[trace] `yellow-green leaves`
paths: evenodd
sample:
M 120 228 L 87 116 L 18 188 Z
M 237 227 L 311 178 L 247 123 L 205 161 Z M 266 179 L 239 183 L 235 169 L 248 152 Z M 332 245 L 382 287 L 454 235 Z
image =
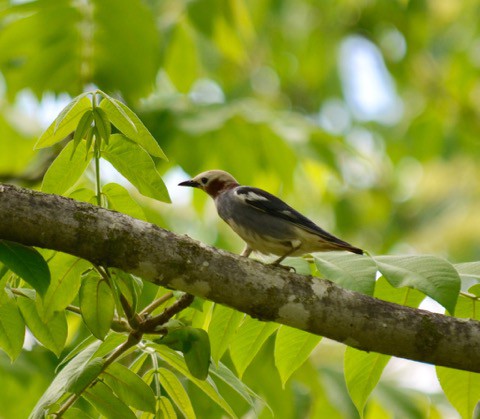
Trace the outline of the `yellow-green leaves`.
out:
M 322 338 L 319 336 L 308 333 L 288 326 L 282 325 L 277 332 L 274 354 L 276 366 L 281 378 L 283 387 L 288 379 L 307 359 L 313 350 Z
M 73 187 L 88 167 L 92 159 L 95 161 L 97 203 L 101 203 L 100 190 L 100 168 L 102 156 L 110 161 L 120 173 L 126 177 L 144 195 L 166 202 L 170 201 L 166 188 L 156 168 L 153 158 L 167 159 L 162 149 L 136 114 L 121 102 L 100 91 L 94 91 L 77 96 L 62 111 L 36 143 L 36 147 L 40 148 L 50 146 L 63 140 L 74 131 L 73 137 L 58 155 L 45 174 L 42 185 L 42 191 L 51 193 L 65 194 Z M 112 124 L 120 133 L 112 134 Z
M 166 157 L 159 145 L 135 113 L 130 110 L 126 105 L 119 101 L 104 94 L 104 98 L 100 104 L 100 110 L 105 112 L 105 116 L 124 136 L 141 146 L 146 152 L 152 156 L 161 158 L 166 160 Z
M 102 155 L 108 161 L 139 190 L 140 193 L 146 196 L 166 202 L 170 202 L 169 194 L 163 181 L 160 175 L 155 168 L 155 164 L 150 156 L 142 147 L 120 134 L 113 134 L 110 138 L 108 146 L 103 150 Z
M 75 130 L 82 117 L 92 106 L 91 100 L 84 93 L 83 95 L 78 96 L 71 102 L 67 105 L 42 135 L 36 143 L 35 148 L 42 148 L 51 146 L 61 141 Z

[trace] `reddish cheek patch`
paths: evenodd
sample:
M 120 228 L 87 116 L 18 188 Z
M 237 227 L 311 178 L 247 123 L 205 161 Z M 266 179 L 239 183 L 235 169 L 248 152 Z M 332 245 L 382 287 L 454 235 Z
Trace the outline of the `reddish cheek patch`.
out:
M 205 190 L 208 194 L 212 196 L 216 196 L 221 189 L 223 189 L 225 183 L 217 180 L 212 180 L 207 186 L 205 189 Z

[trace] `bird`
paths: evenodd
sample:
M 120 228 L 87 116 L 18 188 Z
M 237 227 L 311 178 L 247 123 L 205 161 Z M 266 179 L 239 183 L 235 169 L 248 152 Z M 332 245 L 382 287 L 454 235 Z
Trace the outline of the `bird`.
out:
M 346 251 L 358 254 L 365 253 L 362 249 L 355 247 L 327 232 L 305 216 L 274 195 L 259 188 L 240 185 L 232 175 L 222 170 L 210 170 L 201 173 L 189 180 L 181 182 L 179 186 L 198 188 L 206 192 L 214 201 L 219 216 L 242 238 L 246 245 L 241 255 L 247 257 L 254 251 L 264 254 L 280 256 L 271 264 L 278 265 L 288 256 L 302 256 L 310 253 L 324 251 Z

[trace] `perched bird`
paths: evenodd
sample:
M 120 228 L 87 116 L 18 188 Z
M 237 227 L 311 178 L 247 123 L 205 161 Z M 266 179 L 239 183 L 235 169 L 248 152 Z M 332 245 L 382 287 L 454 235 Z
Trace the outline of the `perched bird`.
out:
M 187 186 L 202 189 L 213 198 L 219 215 L 246 243 L 246 247 L 241 255 L 248 257 L 253 250 L 265 254 L 273 254 L 280 257 L 272 263 L 276 265 L 289 256 L 300 256 L 310 252 L 343 250 L 363 255 L 363 250 L 357 248 L 325 231 L 309 219 L 275 196 L 261 189 L 247 186 L 241 186 L 232 175 L 224 171 L 218 170 L 211 170 L 199 174 L 192 179 L 180 183 L 179 186 Z

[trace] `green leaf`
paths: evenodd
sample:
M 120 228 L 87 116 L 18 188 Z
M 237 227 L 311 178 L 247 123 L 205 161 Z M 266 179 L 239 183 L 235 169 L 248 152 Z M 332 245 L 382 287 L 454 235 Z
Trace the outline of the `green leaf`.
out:
M 376 264 L 369 256 L 353 254 L 349 254 L 344 252 L 325 252 L 320 256 L 314 255 L 315 264 L 322 277 L 336 283 L 342 287 L 368 295 L 373 295 L 375 284 L 377 268 Z
M 81 282 L 81 275 L 91 264 L 82 259 L 61 253 L 56 253 L 54 257 L 49 261 L 49 265 L 52 277 L 50 285 L 45 295 L 38 302 L 39 307 L 41 308 L 40 313 L 44 320 L 49 320 L 55 312 L 62 311 L 75 299 L 78 294 Z
M 217 367 L 214 363 L 210 369 L 211 374 L 216 376 L 231 388 L 243 398 L 250 406 L 255 412 L 257 405 L 256 401 L 259 401 L 267 406 L 270 410 L 272 414 L 272 418 L 274 415 L 270 408 L 263 399 L 252 390 L 244 383 L 240 379 L 235 376 L 233 372 L 220 362 L 219 362 Z
M 100 275 L 92 271 L 87 274 L 83 280 L 80 290 L 79 297 L 80 308 L 82 313 L 82 317 L 85 323 L 94 336 L 102 341 L 110 329 L 111 323 L 114 315 L 115 303 L 113 295 L 109 285 Z
M 236 418 L 237 416 L 229 405 L 218 392 L 213 382 L 209 377 L 207 380 L 200 380 L 194 377 L 189 371 L 183 358 L 175 351 L 164 345 L 150 343 L 149 346 L 155 349 L 161 359 L 162 359 L 173 368 L 186 377 L 220 407 L 231 417 Z
M 160 382 L 163 388 L 186 418 L 195 418 L 196 416 L 189 398 L 188 394 L 184 388 L 180 381 L 174 373 L 164 368 L 159 368 Z
M 320 341 L 321 337 L 290 327 L 283 325 L 278 329 L 276 336 L 274 354 L 275 364 L 280 375 L 283 388 L 291 375 L 306 361 L 310 354 Z
M 344 371 L 347 388 L 351 398 L 359 413 L 360 417 L 363 417 L 365 405 L 370 394 L 377 384 L 384 369 L 391 357 L 386 355 L 361 351 L 351 347 L 347 347 L 344 356 Z
M 42 191 L 48 193 L 52 193 L 61 195 L 68 191 L 78 180 L 85 171 L 91 159 L 85 157 L 87 153 L 86 147 L 86 143 L 82 142 L 78 145 L 77 150 L 73 156 L 74 142 L 70 141 L 64 149 L 59 154 L 50 166 L 44 176 L 41 188 Z
M 68 383 L 67 391 L 76 394 L 81 394 L 101 373 L 105 363 L 105 359 L 97 357 L 84 364 L 71 378 Z
M 471 372 L 458 370 L 437 366 L 436 371 L 440 384 L 446 396 L 450 402 L 458 412 L 462 418 L 472 418 L 474 410 L 480 398 L 480 374 Z
M 217 364 L 227 349 L 237 329 L 245 316 L 245 314 L 238 311 L 222 305 L 216 304 L 213 313 L 209 326 L 208 331 L 210 338 L 213 359 Z
M 84 114 L 80 120 L 74 133 L 72 155 L 71 153 L 70 159 L 72 159 L 75 152 L 77 148 L 80 143 L 86 136 L 88 131 L 91 127 L 93 120 L 93 113 L 90 109 L 84 113 Z
M 62 416 L 63 419 L 94 419 L 94 418 L 84 411 L 74 407 L 75 408 L 69 408 Z
M 113 390 L 120 399 L 128 405 L 140 410 L 155 413 L 155 404 L 156 406 L 155 396 L 152 389 L 136 374 L 126 367 L 118 363 L 114 363 L 108 367 L 103 376 L 109 387 L 113 389 Z
M 25 333 L 25 324 L 16 304 L 15 300 L 5 295 L 5 297 L 0 304 L 0 348 L 4 350 L 9 356 L 12 362 L 18 357 L 22 350 Z M 1 290 L 0 293 L 5 294 L 5 291 Z
M 102 108 L 96 107 L 93 111 L 93 115 L 95 123 L 95 126 L 101 138 L 108 144 L 109 139 L 111 134 L 111 124 L 108 117 L 106 113 Z
M 107 160 L 138 189 L 141 194 L 165 202 L 170 202 L 169 194 L 163 181 L 160 175 L 157 171 L 154 163 L 151 157 L 144 149 L 121 134 L 113 134 L 110 138 L 109 145 L 103 150 L 102 155 Z
M 454 267 L 457 271 L 462 279 L 469 280 L 474 280 L 480 283 L 480 262 L 468 262 L 466 263 L 455 264 Z
M 37 311 L 35 301 L 24 297 L 18 297 L 17 301 L 19 308 L 27 326 L 37 340 L 47 348 L 53 352 L 59 357 L 64 347 L 67 336 L 67 324 L 65 312 L 57 312 L 48 322 L 44 322 Z
M 457 272 L 451 264 L 445 260 L 437 257 L 420 255 L 422 256 L 378 256 L 374 258 L 377 264 L 379 270 L 392 286 L 397 287 L 410 287 L 418 290 L 424 293 L 445 307 L 450 313 L 454 313 L 456 303 L 460 289 L 460 278 Z
M 80 408 L 69 408 L 62 416 L 63 419 L 94 419 L 94 418 L 82 410 L 78 409 Z
M 108 118 L 123 135 L 139 145 L 152 156 L 159 157 L 167 161 L 167 158 L 157 142 L 135 113 L 120 101 L 105 95 L 105 99 L 100 103 L 100 107 L 106 114 Z
M 173 407 L 169 399 L 163 396 L 162 395 L 159 399 L 158 397 L 157 406 L 157 412 L 160 414 L 159 418 L 164 419 L 177 419 L 177 416 Z
M 242 377 L 245 371 L 270 335 L 276 331 L 280 326 L 279 324 L 271 322 L 262 322 L 252 318 L 250 316 L 246 316 L 243 322 L 236 332 L 235 335 L 231 341 L 229 349 L 232 361 L 239 376 Z
M 102 415 L 109 419 L 116 419 L 120 418 L 125 419 L 136 419 L 135 415 L 124 402 L 114 395 L 111 389 L 107 385 L 100 381 L 98 381 L 83 394 L 83 397 Z
M 207 378 L 210 362 L 210 353 L 211 355 L 209 336 L 205 330 L 188 327 L 182 327 L 182 328 L 171 331 L 166 336 L 159 340 L 159 343 L 164 344 L 176 350 L 183 352 L 186 364 L 191 374 L 196 378 L 203 380 Z
M 108 183 L 102 187 L 102 192 L 106 197 L 108 201 L 108 208 L 131 216 L 138 219 L 146 221 L 146 217 L 144 212 L 141 206 L 132 198 L 127 190 L 122 186 L 118 184 L 114 183 Z
M 81 374 L 87 364 L 93 353 L 97 350 L 101 343 L 100 341 L 96 341 L 80 352 L 69 362 L 67 364 L 53 380 L 33 409 L 30 416 L 31 419 L 43 419 L 46 408 L 47 409 L 65 394 L 67 388 L 72 380 L 76 380 L 77 375 Z
M 43 296 L 46 292 L 50 283 L 50 272 L 47 263 L 38 251 L 33 248 L 5 240 L 0 240 L 0 261 L 12 271 L 24 280 Z
M 50 146 L 62 140 L 75 130 L 84 113 L 93 106 L 90 99 L 83 94 L 75 99 L 68 105 L 66 107 L 52 123 L 42 135 L 34 146 L 36 149 Z
M 380 277 L 376 283 L 374 296 L 379 299 L 399 304 L 406 306 L 415 308 L 419 306 L 421 302 L 425 299 L 425 295 L 419 291 L 411 288 L 406 287 L 402 288 L 396 288 L 392 287 L 384 277 Z
M 138 300 L 143 288 L 143 281 L 139 278 L 131 274 L 126 273 L 119 269 L 114 269 L 110 270 L 115 274 L 116 284 L 120 290 L 123 296 L 125 297 L 132 308 L 132 310 L 137 311 Z

